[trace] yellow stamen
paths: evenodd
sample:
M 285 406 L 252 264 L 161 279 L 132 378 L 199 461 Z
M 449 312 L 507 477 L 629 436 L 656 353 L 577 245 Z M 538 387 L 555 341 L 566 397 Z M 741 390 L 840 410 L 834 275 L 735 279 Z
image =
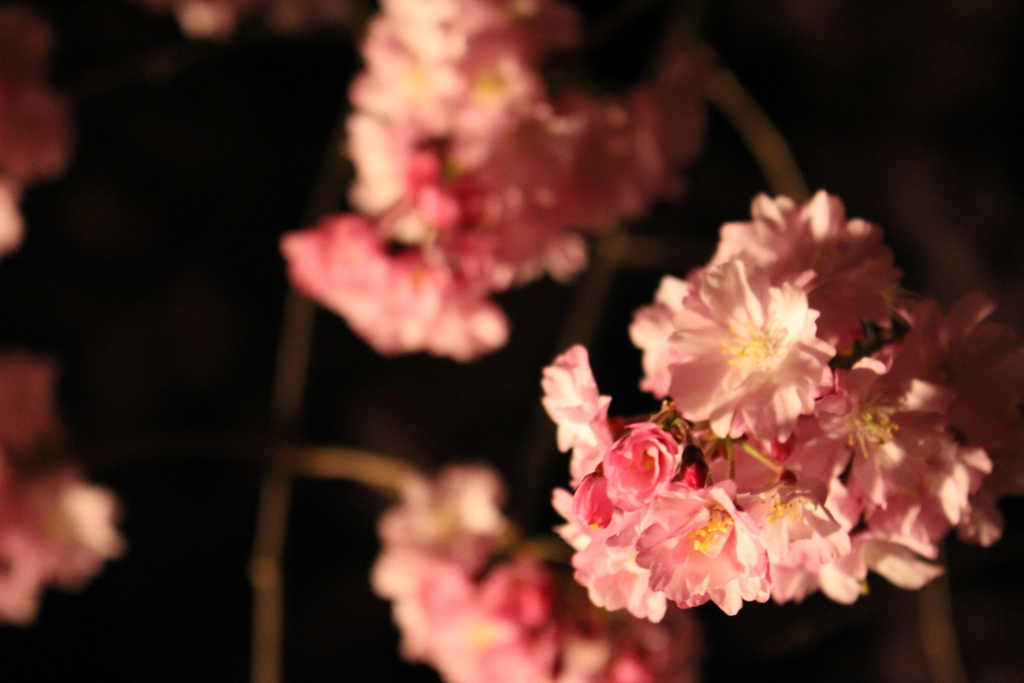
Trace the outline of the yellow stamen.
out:
M 891 418 L 896 408 L 876 405 L 872 403 L 861 407 L 852 420 L 851 433 L 847 443 L 852 447 L 856 447 L 863 456 L 867 457 L 874 448 L 891 440 L 899 429 L 899 425 Z
M 775 523 L 788 517 L 792 521 L 796 522 L 802 519 L 803 505 L 803 498 L 796 498 L 784 504 L 776 498 L 777 501 L 770 509 L 768 517 L 769 522 Z
M 483 74 L 474 80 L 471 90 L 472 96 L 475 101 L 480 104 L 493 104 L 499 101 L 506 89 L 506 84 L 504 79 L 497 73 L 492 71 Z
M 733 337 L 732 342 L 723 342 L 723 354 L 732 357 L 727 361 L 731 365 L 738 365 L 747 370 L 768 371 L 776 366 L 782 354 L 786 335 L 785 330 L 769 325 L 765 330 L 751 327 L 745 330 L 732 329 Z
M 735 523 L 722 507 L 717 507 L 710 509 L 710 518 L 707 525 L 691 532 L 688 537 L 693 543 L 694 549 L 706 554 L 710 551 L 719 551 L 726 541 Z

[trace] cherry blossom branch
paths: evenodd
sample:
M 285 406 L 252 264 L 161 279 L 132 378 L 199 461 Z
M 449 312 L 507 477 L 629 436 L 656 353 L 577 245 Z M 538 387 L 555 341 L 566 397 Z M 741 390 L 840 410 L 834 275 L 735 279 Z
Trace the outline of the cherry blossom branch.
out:
M 934 683 L 968 683 L 953 622 L 951 594 L 948 574 L 936 578 L 918 591 L 917 602 L 919 637 L 927 664 L 930 680 Z
M 283 616 L 282 561 L 285 547 L 292 472 L 288 466 L 288 451 L 281 449 L 274 455 L 262 480 L 250 574 L 253 586 L 252 683 L 277 683 L 281 678 Z M 289 287 L 285 303 L 271 398 L 271 415 L 277 429 L 284 435 L 294 434 L 298 429 L 303 407 L 316 314 L 315 304 Z M 348 110 L 342 106 L 327 145 L 323 161 L 312 190 L 303 220 L 308 225 L 333 210 L 349 179 L 348 167 L 341 155 Z
M 406 482 L 420 475 L 415 467 L 398 459 L 362 450 L 342 447 L 326 446 L 303 447 L 294 451 L 288 461 L 291 472 L 296 476 L 324 479 L 340 479 L 359 483 L 393 497 L 399 494 Z
M 275 683 L 281 680 L 281 651 L 284 619 L 283 602 L 283 558 L 287 535 L 287 523 L 292 481 L 296 476 L 324 479 L 341 479 L 360 483 L 390 496 L 397 496 L 405 483 L 417 475 L 417 470 L 411 465 L 390 457 L 356 449 L 326 446 L 280 448 L 261 483 L 255 545 L 250 562 L 250 579 L 253 585 L 253 630 L 252 683 Z
M 716 70 L 711 79 L 708 89 L 709 100 L 730 123 L 754 158 L 773 193 L 786 195 L 798 202 L 804 201 L 810 197 L 809 188 L 784 137 L 758 103 L 745 88 L 733 72 L 722 66 Z

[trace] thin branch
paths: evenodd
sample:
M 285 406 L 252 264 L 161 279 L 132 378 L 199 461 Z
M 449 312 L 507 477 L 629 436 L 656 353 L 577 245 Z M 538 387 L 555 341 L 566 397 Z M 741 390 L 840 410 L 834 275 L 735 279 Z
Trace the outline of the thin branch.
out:
M 251 563 L 253 590 L 252 683 L 278 683 L 281 679 L 284 612 L 283 602 L 282 565 L 285 548 L 292 472 L 288 466 L 289 452 L 283 449 L 276 453 L 263 478 L 257 513 L 256 535 Z M 271 416 L 281 435 L 293 435 L 298 429 L 302 413 L 316 317 L 316 306 L 290 287 L 285 302 L 274 381 L 271 394 Z M 348 106 L 342 105 L 332 133 L 303 218 L 305 224 L 313 223 L 334 209 L 349 178 L 350 167 L 341 156 Z
M 362 450 L 340 447 L 320 446 L 302 448 L 295 452 L 289 463 L 292 472 L 297 476 L 321 479 L 341 479 L 362 484 L 380 491 L 388 496 L 394 496 L 400 493 L 405 483 L 419 476 L 418 470 L 406 462 L 390 457 Z
M 950 585 L 948 574 L 935 579 L 917 592 L 917 603 L 919 638 L 924 653 L 932 683 L 968 683 L 953 621 Z
M 804 201 L 810 197 L 809 188 L 784 137 L 758 103 L 744 87 L 734 73 L 721 66 L 713 75 L 707 92 L 711 102 L 731 124 L 754 158 L 773 193 L 786 195 L 797 201 Z
M 252 639 L 252 683 L 278 683 L 281 679 L 283 629 L 284 621 L 282 559 L 286 540 L 291 488 L 289 472 L 275 464 L 265 474 L 261 483 L 254 548 L 250 563 L 249 575 L 253 588 Z

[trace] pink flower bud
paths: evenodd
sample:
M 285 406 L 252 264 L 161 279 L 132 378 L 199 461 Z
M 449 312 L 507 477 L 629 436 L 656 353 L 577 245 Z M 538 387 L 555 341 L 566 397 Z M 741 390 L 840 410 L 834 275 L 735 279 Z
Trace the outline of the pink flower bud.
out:
M 580 523 L 591 528 L 606 528 L 611 521 L 614 510 L 614 506 L 608 496 L 608 479 L 604 477 L 600 467 L 596 471 L 583 478 L 573 497 L 573 517 Z
M 680 460 L 681 446 L 673 436 L 653 422 L 635 424 L 618 440 L 610 448 L 604 459 L 603 465 L 608 481 L 608 496 L 621 510 L 636 510 L 649 504 L 662 491 L 675 475 Z

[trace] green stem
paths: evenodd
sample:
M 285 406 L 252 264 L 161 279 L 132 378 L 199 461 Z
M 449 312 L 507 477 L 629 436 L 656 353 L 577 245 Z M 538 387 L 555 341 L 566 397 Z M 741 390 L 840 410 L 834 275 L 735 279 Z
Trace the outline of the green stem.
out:
M 762 453 L 756 448 L 747 442 L 742 440 L 740 447 L 756 460 L 770 469 L 778 475 L 781 475 L 784 470 L 782 466 L 775 462 L 770 458 Z

